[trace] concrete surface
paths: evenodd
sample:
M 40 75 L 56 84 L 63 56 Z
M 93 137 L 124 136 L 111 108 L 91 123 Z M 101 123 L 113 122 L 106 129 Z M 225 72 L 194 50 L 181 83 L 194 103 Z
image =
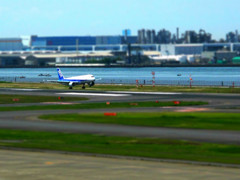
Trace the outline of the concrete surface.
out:
M 90 157 L 86 156 L 47 153 L 31 152 L 24 152 L 8 150 L 0 150 L 0 180 L 18 180 L 22 179 L 27 180 L 69 180 L 89 180 L 93 179 L 112 180 L 142 180 L 159 180 L 157 179 L 166 180 L 182 180 L 180 179 L 189 180 L 201 180 L 205 179 L 212 180 L 238 180 L 240 176 L 240 169 L 192 165 L 167 163 L 133 160 L 129 160 L 109 158 Z

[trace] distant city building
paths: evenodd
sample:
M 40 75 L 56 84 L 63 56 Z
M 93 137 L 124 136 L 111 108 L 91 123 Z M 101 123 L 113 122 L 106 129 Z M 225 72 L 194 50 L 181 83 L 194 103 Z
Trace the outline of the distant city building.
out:
M 231 32 L 227 33 L 226 37 L 226 41 L 229 42 L 234 43 L 235 42 L 239 42 L 239 38 L 240 40 L 239 35 L 237 29 L 235 33 L 233 32 Z
M 233 32 L 229 32 L 226 36 L 226 41 L 229 42 L 235 42 L 235 34 Z
M 149 30 L 141 29 L 143 30 L 139 30 L 138 33 L 138 38 L 137 42 L 140 44 L 155 44 L 156 42 L 156 34 L 155 30 Z
M 138 41 L 136 41 L 140 44 L 146 44 L 146 33 L 145 29 L 141 29 L 143 30 L 139 30 L 138 33 Z
M 126 37 L 131 36 L 131 30 L 130 29 L 126 29 L 122 31 L 122 36 L 128 36 Z
M 199 30 L 198 39 L 198 43 L 208 43 L 212 41 L 211 37 L 212 39 L 212 35 L 211 34 L 206 32 L 205 30 L 201 29 Z
M 199 33 L 194 32 L 196 31 L 186 31 L 183 38 L 184 40 L 183 42 L 188 44 L 195 43 L 208 43 L 212 41 L 211 38 L 212 35 L 210 33 L 206 33 L 206 31 L 202 29 L 201 30 L 200 28 Z
M 155 30 L 147 30 L 146 33 L 146 44 L 154 44 L 155 42 L 156 35 Z
M 167 44 L 171 43 L 171 32 L 164 29 L 163 29 L 159 31 L 156 38 L 156 42 L 160 44 Z
M 170 31 L 168 31 L 164 29 L 159 31 L 157 35 L 156 36 L 156 31 L 154 30 L 148 30 L 142 29 L 138 31 L 138 38 L 137 42 L 140 44 L 167 44 L 171 43 L 172 39 L 171 40 L 171 35 Z
M 127 43 L 125 44 L 129 43 L 128 40 L 128 39 L 131 35 L 131 30 L 129 29 L 125 29 L 125 31 L 124 29 L 122 33 L 123 39 L 123 43 Z
M 179 28 L 177 28 L 176 31 L 176 39 L 178 42 L 179 38 Z
M 235 39 L 236 41 L 234 42 L 239 42 L 240 38 L 238 31 L 239 30 L 236 30 Z
M 175 34 L 173 34 L 171 42 L 172 44 L 176 44 L 177 43 L 177 39 Z
M 19 51 L 23 50 L 23 46 L 22 39 L 20 38 L 0 38 L 0 51 Z
M 188 44 L 193 43 L 197 43 L 197 33 L 194 31 L 186 31 L 184 37 L 184 43 Z

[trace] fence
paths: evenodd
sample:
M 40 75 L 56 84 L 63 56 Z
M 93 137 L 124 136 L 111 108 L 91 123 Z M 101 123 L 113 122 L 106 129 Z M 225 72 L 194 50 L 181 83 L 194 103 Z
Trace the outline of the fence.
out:
M 190 86 L 190 82 L 191 82 L 191 86 L 206 86 L 225 87 L 240 87 L 240 81 L 214 81 L 198 80 L 194 81 L 186 80 L 156 80 L 155 78 L 155 85 L 159 85 L 176 86 Z M 46 77 L 33 78 L 19 77 L 0 77 L 0 82 L 30 82 L 47 83 L 49 79 L 50 80 L 56 80 L 56 78 Z M 131 85 L 136 84 L 136 79 L 117 79 L 103 78 L 105 79 L 96 80 L 96 84 L 122 84 Z M 153 84 L 153 80 L 151 79 L 146 80 L 142 79 L 138 79 L 138 84 L 141 85 L 151 85 Z
M 201 81 L 180 80 L 179 80 L 155 80 L 155 85 L 159 85 L 174 86 L 190 86 L 191 83 L 191 86 L 207 86 L 226 87 L 240 87 L 240 81 Z M 102 84 L 136 84 L 136 80 L 119 80 L 105 79 L 97 82 L 97 83 Z M 153 84 L 152 80 L 138 80 L 138 84 L 141 85 L 151 85 Z

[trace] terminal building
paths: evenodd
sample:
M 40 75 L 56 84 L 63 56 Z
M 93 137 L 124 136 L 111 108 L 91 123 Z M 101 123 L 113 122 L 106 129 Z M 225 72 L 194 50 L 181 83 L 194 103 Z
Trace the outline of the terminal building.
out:
M 133 43 L 136 44 L 137 42 L 137 36 L 126 36 L 128 37 L 122 36 L 67 36 L 49 37 L 45 37 L 31 36 L 30 45 L 32 49 L 41 50 L 41 49 L 48 50 L 69 51 L 78 49 L 79 50 L 85 51 L 104 50 L 118 50 L 112 46 L 116 45 L 120 45 L 129 43 Z M 98 49 L 94 49 L 96 45 Z M 102 47 L 100 46 L 103 45 Z
M 21 51 L 23 50 L 23 46 L 22 39 L 20 38 L 0 38 L 0 51 Z
M 179 61 L 184 62 L 186 58 L 196 57 L 206 59 L 206 63 L 210 58 L 214 62 L 223 59 L 227 59 L 227 62 L 231 62 L 232 58 L 240 55 L 240 43 L 213 43 L 191 44 L 158 44 L 154 43 L 144 44 L 138 44 L 138 40 L 137 36 L 131 36 L 129 32 L 125 31 L 125 35 L 120 36 L 66 36 L 48 37 L 30 36 L 28 46 L 22 43 L 25 39 L 17 38 L 0 38 L 0 66 L 23 65 L 37 65 L 38 59 L 42 59 L 40 64 L 48 64 L 44 61 L 49 61 L 52 65 L 55 63 L 74 63 L 79 64 L 89 59 L 95 59 L 95 60 L 107 58 L 115 58 L 120 56 L 116 53 L 121 53 L 121 58 L 125 63 L 129 63 L 129 54 L 138 58 L 143 54 L 148 54 L 146 56 L 155 61 L 170 60 L 176 59 Z
M 161 51 L 162 55 L 168 56 L 169 55 L 200 55 L 203 51 L 203 49 L 204 45 L 202 44 L 167 44 L 165 45 L 161 45 Z
M 188 55 L 199 55 L 203 52 L 210 52 L 222 50 L 233 51 L 240 51 L 240 43 L 213 43 L 191 44 L 156 44 L 152 43 L 146 44 L 138 44 L 138 37 L 136 36 L 76 36 L 67 36 L 49 37 L 45 37 L 31 36 L 30 45 L 30 50 L 44 50 L 67 51 L 124 51 L 128 51 L 128 44 L 130 44 L 133 49 L 137 48 L 146 51 L 158 51 L 162 53 L 162 55 L 183 55 L 181 54 Z
M 139 40 L 137 36 L 67 36 L 49 37 L 45 37 L 31 36 L 30 45 L 31 50 L 52 50 L 61 52 L 62 51 L 122 51 L 128 51 L 128 44 L 131 44 L 131 48 L 136 49 L 140 49 L 144 51 L 159 51 L 163 55 L 199 55 L 203 52 L 210 52 L 222 50 L 235 51 L 240 51 L 240 43 L 213 43 L 191 44 L 158 44 L 154 43 L 138 44 Z

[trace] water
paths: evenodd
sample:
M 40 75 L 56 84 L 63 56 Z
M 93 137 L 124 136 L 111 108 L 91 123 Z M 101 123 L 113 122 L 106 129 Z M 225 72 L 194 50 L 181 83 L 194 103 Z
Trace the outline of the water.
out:
M 153 77 L 152 72 L 155 72 L 155 78 L 156 84 L 181 85 L 189 85 L 191 75 L 192 81 L 192 85 L 202 85 L 225 86 L 229 86 L 233 84 L 233 81 L 235 86 L 240 86 L 240 67 L 173 67 L 169 68 L 169 67 L 146 67 L 142 68 L 60 68 L 65 77 L 77 76 L 87 74 L 92 74 L 96 77 L 97 83 L 116 84 L 135 84 L 138 79 L 140 84 L 152 84 Z M 58 78 L 56 71 L 56 68 L 2 68 L 0 71 L 0 81 L 32 82 L 44 82 L 48 80 L 57 80 Z M 39 74 L 49 74 L 52 76 L 39 76 Z M 19 78 L 23 76 L 26 78 Z

